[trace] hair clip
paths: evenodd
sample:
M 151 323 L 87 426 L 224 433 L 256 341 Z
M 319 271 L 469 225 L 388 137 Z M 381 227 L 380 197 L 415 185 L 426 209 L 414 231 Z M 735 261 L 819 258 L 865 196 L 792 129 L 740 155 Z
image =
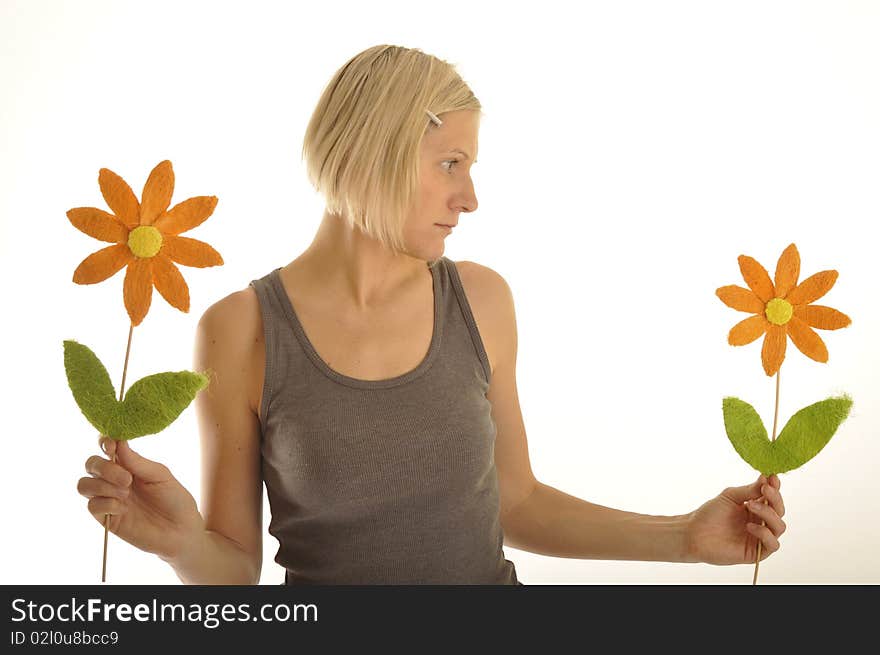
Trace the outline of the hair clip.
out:
M 438 126 L 442 125 L 442 121 L 433 113 L 429 110 L 425 110 L 429 116 L 432 122 L 436 124 Z

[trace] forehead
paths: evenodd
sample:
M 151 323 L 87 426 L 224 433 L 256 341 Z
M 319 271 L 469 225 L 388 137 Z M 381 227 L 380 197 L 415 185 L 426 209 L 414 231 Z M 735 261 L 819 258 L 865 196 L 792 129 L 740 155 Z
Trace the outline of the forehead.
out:
M 444 113 L 440 118 L 444 122 L 439 127 L 431 123 L 423 141 L 435 152 L 452 152 L 458 150 L 474 158 L 477 156 L 479 122 L 480 116 L 478 111 L 463 110 Z

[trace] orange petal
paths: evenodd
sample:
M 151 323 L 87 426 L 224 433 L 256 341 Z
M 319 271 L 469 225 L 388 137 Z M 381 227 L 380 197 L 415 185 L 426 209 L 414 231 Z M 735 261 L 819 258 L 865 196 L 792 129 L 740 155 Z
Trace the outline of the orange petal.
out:
M 786 300 L 793 305 L 805 305 L 814 301 L 826 294 L 834 285 L 839 273 L 835 270 L 827 270 L 815 274 L 806 279 L 786 296 Z
M 81 207 L 69 210 L 66 214 L 70 221 L 77 229 L 94 238 L 111 243 L 127 243 L 129 229 L 115 216 L 97 208 L 89 207 Z
M 828 351 L 821 337 L 805 323 L 796 317 L 793 316 L 787 324 L 788 330 L 788 334 L 795 345 L 803 354 L 818 362 L 827 362 L 828 358 Z
M 775 275 L 775 285 L 776 297 L 784 298 L 792 288 L 796 285 L 800 270 L 800 258 L 796 246 L 792 242 L 783 252 L 778 260 Z
M 219 253 L 206 243 L 195 239 L 169 235 L 164 237 L 162 248 L 160 252 L 179 264 L 200 268 L 224 264 Z
M 739 346 L 748 344 L 754 341 L 764 334 L 768 328 L 770 322 L 762 315 L 758 314 L 745 319 L 737 324 L 730 330 L 728 338 L 728 344 L 735 346 Z
M 124 224 L 131 229 L 139 225 L 139 203 L 129 185 L 118 175 L 106 168 L 102 168 L 99 172 L 99 184 L 103 196 L 109 207 Z
M 189 230 L 204 222 L 213 212 L 218 200 L 216 196 L 198 196 L 186 200 L 178 204 L 154 222 L 154 226 L 165 234 L 176 235 Z
M 745 281 L 759 299 L 765 303 L 775 297 L 775 291 L 773 283 L 770 279 L 769 275 L 764 267 L 754 259 L 745 255 L 741 255 L 738 259 L 742 275 Z
M 716 294 L 724 303 L 735 310 L 753 313 L 759 313 L 764 311 L 765 307 L 765 303 L 750 290 L 734 285 L 728 285 L 717 289 Z
M 152 260 L 152 268 L 153 282 L 156 288 L 169 304 L 184 312 L 189 312 L 190 300 L 188 287 L 178 268 L 174 265 L 168 257 L 159 252 Z
M 814 305 L 794 305 L 794 315 L 811 327 L 828 330 L 833 330 L 845 327 L 851 324 L 851 319 L 846 315 L 830 307 Z
M 141 210 L 140 216 L 142 225 L 152 225 L 159 216 L 166 211 L 170 203 L 173 192 L 175 180 L 171 162 L 166 160 L 159 163 L 151 172 L 146 182 L 142 193 Z
M 151 262 L 152 258 L 136 258 L 128 267 L 124 282 L 124 300 L 125 306 L 131 319 L 132 325 L 137 326 L 142 322 L 150 307 L 152 294 L 152 281 Z
M 778 325 L 770 324 L 766 333 L 762 348 L 762 362 L 765 372 L 768 376 L 772 376 L 777 373 L 784 359 L 786 348 L 786 331 L 784 327 Z
M 126 244 L 117 244 L 102 249 L 93 253 L 83 260 L 76 269 L 73 276 L 73 282 L 79 284 L 93 284 L 108 279 L 135 258 Z

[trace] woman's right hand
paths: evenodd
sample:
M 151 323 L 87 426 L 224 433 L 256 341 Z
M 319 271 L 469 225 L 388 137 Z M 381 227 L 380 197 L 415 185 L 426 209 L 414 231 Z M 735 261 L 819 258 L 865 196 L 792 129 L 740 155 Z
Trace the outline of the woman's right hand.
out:
M 78 482 L 77 491 L 89 500 L 88 511 L 104 527 L 106 514 L 110 514 L 109 530 L 120 538 L 142 550 L 156 554 L 165 560 L 172 560 L 183 552 L 192 540 L 200 538 L 204 531 L 204 521 L 191 494 L 179 482 L 165 465 L 145 458 L 133 451 L 126 440 L 117 441 L 101 435 L 99 442 L 109 459 L 94 455 L 85 460 L 85 470 L 94 477 L 83 477 Z M 116 462 L 111 461 L 115 452 Z

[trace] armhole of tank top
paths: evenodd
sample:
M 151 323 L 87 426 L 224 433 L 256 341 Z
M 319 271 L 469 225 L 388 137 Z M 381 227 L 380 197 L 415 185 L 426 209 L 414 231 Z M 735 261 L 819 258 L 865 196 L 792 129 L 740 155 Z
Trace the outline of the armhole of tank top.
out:
M 458 273 L 457 267 L 454 261 L 448 258 L 444 257 L 444 259 L 447 263 L 447 269 L 450 273 L 450 278 L 462 313 L 468 328 L 473 343 L 482 367 L 487 384 L 491 383 L 491 368 L 486 351 L 469 303 Z
M 260 399 L 259 418 L 261 429 L 261 435 L 265 435 L 266 423 L 273 390 L 271 382 L 274 377 L 275 347 L 276 341 L 271 333 L 272 325 L 269 319 L 269 313 L 268 306 L 271 301 L 270 295 L 272 291 L 266 280 L 258 280 L 251 283 L 257 295 L 260 309 L 264 341 L 264 354 L 265 360 L 262 390 Z

